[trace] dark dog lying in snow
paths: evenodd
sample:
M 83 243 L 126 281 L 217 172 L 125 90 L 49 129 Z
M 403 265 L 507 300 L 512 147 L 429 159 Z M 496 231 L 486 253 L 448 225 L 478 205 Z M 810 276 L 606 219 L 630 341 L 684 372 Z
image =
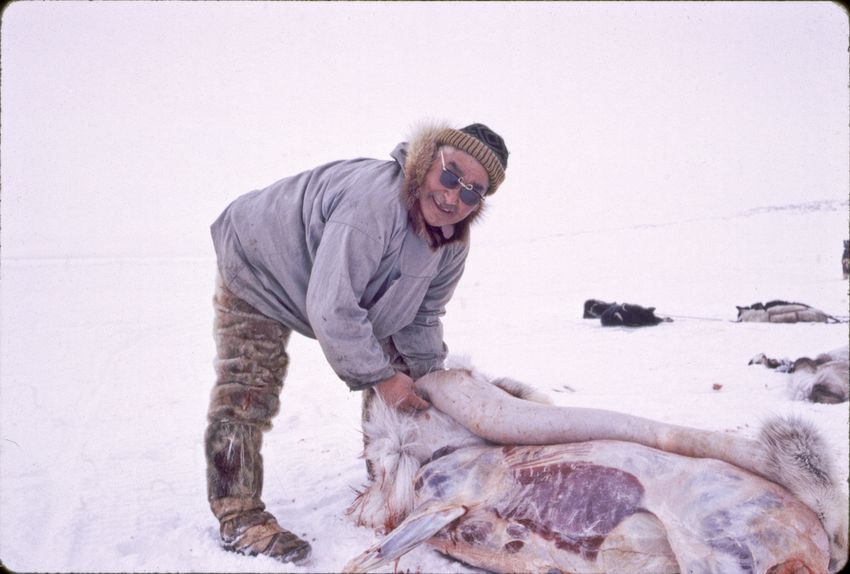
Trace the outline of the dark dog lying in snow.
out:
M 765 367 L 790 374 L 789 389 L 794 399 L 799 400 L 808 400 L 812 402 L 833 404 L 847 401 L 850 394 L 850 349 L 846 346 L 819 355 L 814 359 L 807 357 L 801 357 L 793 361 L 789 359 L 778 359 L 768 358 L 762 352 L 750 360 L 749 364 L 763 364 Z
M 585 301 L 583 318 L 600 318 L 602 326 L 627 326 L 632 327 L 657 325 L 662 322 L 673 321 L 669 318 L 662 318 L 655 315 L 655 307 L 643 307 L 639 305 L 629 304 L 608 303 L 601 300 L 592 299 Z
M 759 302 L 746 307 L 736 306 L 738 313 L 737 322 L 760 322 L 783 323 L 810 322 L 821 322 L 825 323 L 831 320 L 837 322 L 836 319 L 819 310 L 802 303 L 774 300 L 763 304 Z
M 595 299 L 590 299 L 585 301 L 584 306 L 583 318 L 600 318 L 603 312 L 616 303 L 611 303 Z

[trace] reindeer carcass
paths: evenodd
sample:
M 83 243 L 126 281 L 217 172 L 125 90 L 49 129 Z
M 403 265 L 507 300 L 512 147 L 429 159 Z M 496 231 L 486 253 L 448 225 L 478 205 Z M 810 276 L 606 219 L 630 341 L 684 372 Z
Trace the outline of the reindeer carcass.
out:
M 385 528 L 388 536 L 346 565 L 345 572 L 367 572 L 399 557 L 424 542 L 461 561 L 497 572 L 826 572 L 829 564 L 834 571 L 846 560 L 846 509 L 831 476 L 814 477 L 822 484 L 812 486 L 805 470 L 776 470 L 801 453 L 775 451 L 768 444 L 787 442 L 790 431 L 794 445 L 822 456 L 819 439 L 797 423 L 777 422 L 758 442 L 654 422 L 618 413 L 542 405 L 513 398 L 465 370 L 431 374 L 417 383 L 437 408 L 407 420 L 379 403 L 367 428 L 376 479 L 351 508 L 361 523 Z M 764 475 L 797 488 L 809 506 Z M 829 463 L 815 458 L 805 463 L 830 476 Z M 830 540 L 816 511 L 836 534 Z
M 788 386 L 791 396 L 797 400 L 808 400 L 812 402 L 832 404 L 846 402 L 850 396 L 850 347 L 844 346 L 819 355 L 813 359 L 806 357 L 801 357 L 795 360 L 769 358 L 763 352 L 750 359 L 749 364 L 762 364 L 769 368 L 789 374 Z

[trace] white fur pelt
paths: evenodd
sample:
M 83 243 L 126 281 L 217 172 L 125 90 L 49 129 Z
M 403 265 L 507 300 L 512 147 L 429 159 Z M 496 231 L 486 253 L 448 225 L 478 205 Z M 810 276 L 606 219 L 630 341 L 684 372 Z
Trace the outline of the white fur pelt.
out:
M 423 463 L 442 447 L 450 445 L 455 447 L 484 444 L 484 440 L 472 434 L 446 415 L 432 409 L 412 415 L 406 415 L 388 406 L 377 394 L 370 403 L 369 420 L 363 422 L 363 432 L 368 438 L 362 457 L 371 462 L 374 479 L 361 491 L 348 511 L 355 519 L 356 523 L 387 533 L 400 523 L 412 509 L 414 477 Z
M 377 393 L 369 407 L 369 420 L 364 420 L 362 429 L 367 438 L 363 458 L 371 462 L 374 480 L 364 486 L 348 510 L 357 523 L 387 533 L 400 523 L 413 508 L 414 478 L 421 466 L 442 450 L 487 444 L 486 440 L 474 434 L 452 418 L 434 408 L 412 414 L 405 414 L 389 407 Z M 482 373 L 474 371 L 475 377 L 494 385 L 515 397 L 549 405 L 552 401 L 544 394 L 525 384 L 509 378 L 490 379 Z M 449 362 L 455 365 L 462 364 L 456 358 Z
M 776 371 L 789 374 L 787 387 L 789 396 L 795 400 L 804 400 L 820 403 L 841 403 L 850 399 L 850 348 L 844 346 L 819 355 L 812 359 L 808 357 L 801 357 L 794 360 L 786 358 L 778 359 L 769 358 L 764 353 L 760 353 L 751 359 L 749 364 L 761 364 Z
M 821 403 L 839 403 L 847 401 L 850 396 L 850 357 L 848 357 L 848 347 L 845 346 L 820 355 L 813 360 L 805 358 L 798 359 L 793 365 L 788 388 L 792 398 L 796 400 L 808 400 Z

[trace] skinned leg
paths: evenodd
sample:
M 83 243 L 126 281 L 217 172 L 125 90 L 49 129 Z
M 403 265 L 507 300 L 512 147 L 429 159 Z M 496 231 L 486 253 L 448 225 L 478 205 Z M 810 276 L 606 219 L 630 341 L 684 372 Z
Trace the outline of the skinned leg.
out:
M 208 498 L 212 512 L 220 520 L 222 544 L 225 549 L 249 555 L 265 554 L 284 562 L 304 561 L 310 554 L 310 545 L 279 525 L 273 515 L 266 511 L 261 499 L 263 482 L 262 433 L 270 429 L 272 419 L 279 411 L 279 398 L 288 364 L 285 347 L 292 330 L 265 316 L 228 290 L 219 276 L 214 297 L 217 356 L 215 361 L 216 381 L 212 391 L 205 441 L 207 472 Z

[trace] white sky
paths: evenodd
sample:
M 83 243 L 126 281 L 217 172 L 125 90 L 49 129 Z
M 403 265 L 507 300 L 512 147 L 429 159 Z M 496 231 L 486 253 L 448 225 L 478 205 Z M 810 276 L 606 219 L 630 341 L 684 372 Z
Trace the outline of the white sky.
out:
M 847 12 L 829 2 L 679 3 L 387 3 L 25 2 L 12 4 L 2 14 L 1 154 L 2 182 L 2 257 L 211 256 L 208 225 L 234 197 L 325 161 L 358 156 L 383 157 L 422 120 L 444 119 L 459 127 L 479 120 L 503 135 L 511 151 L 507 182 L 491 202 L 481 239 L 524 234 L 549 235 L 609 226 L 661 223 L 761 206 L 847 198 L 850 182 Z

